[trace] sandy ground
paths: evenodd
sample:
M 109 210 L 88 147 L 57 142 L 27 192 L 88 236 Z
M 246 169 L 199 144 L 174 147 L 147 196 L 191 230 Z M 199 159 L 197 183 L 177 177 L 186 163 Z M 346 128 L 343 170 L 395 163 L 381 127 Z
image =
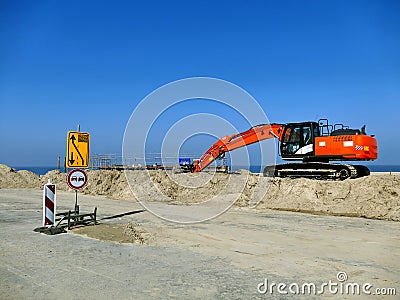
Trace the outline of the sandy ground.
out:
M 271 282 L 298 283 L 312 282 L 319 285 L 330 280 L 337 282 L 336 276 L 338 272 L 346 272 L 349 283 L 370 283 L 374 288 L 400 288 L 400 226 L 398 222 L 347 217 L 323 216 L 268 210 L 262 211 L 246 208 L 235 207 L 215 219 L 198 224 L 184 225 L 164 221 L 145 211 L 138 203 L 124 200 L 114 200 L 99 196 L 79 195 L 79 203 L 83 212 L 89 212 L 98 207 L 100 225 L 77 228 L 65 234 L 49 236 L 33 232 L 33 228 L 40 226 L 42 214 L 42 195 L 39 189 L 0 189 L 0 196 L 0 240 L 0 292 L 2 299 L 23 299 L 27 298 L 60 299 L 86 298 L 109 299 L 239 299 L 292 298 L 278 293 L 260 295 L 256 287 L 267 278 Z M 71 209 L 74 204 L 74 194 L 59 191 L 57 195 L 58 211 Z M 324 296 L 340 299 L 352 297 L 338 294 L 332 295 L 325 291 Z M 299 299 L 319 298 L 319 296 L 302 295 Z
M 173 174 L 172 172 L 156 171 L 149 172 L 143 171 L 131 171 L 125 176 L 124 172 L 116 171 L 89 171 L 89 183 L 82 193 L 92 195 L 103 195 L 110 198 L 137 201 L 137 198 L 151 202 L 160 201 L 172 204 L 191 204 L 200 203 L 216 196 L 222 201 L 228 197 L 237 199 L 234 206 L 245 207 L 256 205 L 257 211 L 265 211 L 269 209 L 302 212 L 327 215 L 350 216 L 397 221 L 400 221 L 400 174 L 390 174 L 373 175 L 358 179 L 339 181 L 329 181 L 305 179 L 276 178 L 272 180 L 243 171 L 239 174 L 210 174 L 206 173 L 192 174 Z M 39 176 L 27 171 L 16 171 L 4 165 L 0 165 L 0 188 L 35 188 L 42 189 L 44 184 L 50 179 L 57 184 L 57 190 L 70 191 L 65 181 L 65 174 L 53 170 L 44 176 Z M 131 188 L 127 184 L 128 177 Z M 131 193 L 133 188 L 135 195 Z
M 57 184 L 57 212 L 73 209 L 74 195 L 65 182 L 65 174 L 55 171 L 39 176 L 27 171 L 17 171 L 0 164 L 0 240 L 0 299 L 42 298 L 47 299 L 97 298 L 102 299 L 221 299 L 290 298 L 277 292 L 261 295 L 256 288 L 268 279 L 270 283 L 314 283 L 318 287 L 329 280 L 338 283 L 337 272 L 345 272 L 348 278 L 344 283 L 371 283 L 373 298 L 379 298 L 376 288 L 393 288 L 400 293 L 400 174 L 381 174 L 353 180 L 333 181 L 281 178 L 269 179 L 243 171 L 239 174 L 179 174 L 161 171 L 136 171 L 125 173 L 117 171 L 89 171 L 89 182 L 86 188 L 78 194 L 81 211 L 90 212 L 98 206 L 99 225 L 93 226 L 77 227 L 65 234 L 50 236 L 34 233 L 33 228 L 41 226 L 42 210 L 42 188 L 48 179 Z M 222 205 L 230 209 L 217 217 L 204 222 L 187 225 L 164 221 L 151 213 L 160 213 L 166 219 L 193 222 L 209 218 L 210 212 Z M 324 295 L 339 299 L 352 297 L 325 290 Z M 147 212 L 137 199 L 151 210 Z M 303 295 L 298 298 L 311 298 Z

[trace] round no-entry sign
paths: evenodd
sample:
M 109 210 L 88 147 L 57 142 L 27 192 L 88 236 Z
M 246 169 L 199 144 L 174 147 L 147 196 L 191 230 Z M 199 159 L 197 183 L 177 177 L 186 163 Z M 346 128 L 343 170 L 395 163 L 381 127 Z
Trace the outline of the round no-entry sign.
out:
M 87 184 L 88 178 L 87 174 L 84 170 L 80 169 L 74 169 L 70 171 L 69 171 L 67 175 L 67 180 L 66 180 L 69 187 L 75 190 L 77 190 L 81 189 Z

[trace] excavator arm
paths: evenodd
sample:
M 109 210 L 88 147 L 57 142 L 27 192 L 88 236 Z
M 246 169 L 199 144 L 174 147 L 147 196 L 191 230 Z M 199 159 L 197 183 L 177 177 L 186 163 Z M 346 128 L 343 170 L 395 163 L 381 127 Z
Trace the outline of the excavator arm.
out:
M 257 125 L 244 132 L 237 134 L 223 137 L 215 143 L 203 154 L 199 160 L 195 161 L 192 171 L 195 173 L 200 172 L 218 158 L 222 158 L 225 153 L 266 139 L 277 138 L 281 141 L 284 125 L 278 124 L 272 123 L 274 124 L 265 124 Z

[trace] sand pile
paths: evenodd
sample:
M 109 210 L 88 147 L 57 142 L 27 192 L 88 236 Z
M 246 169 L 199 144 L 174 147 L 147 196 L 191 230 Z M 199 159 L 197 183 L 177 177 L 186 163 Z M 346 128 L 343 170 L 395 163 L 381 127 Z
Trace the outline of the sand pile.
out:
M 42 189 L 44 184 L 48 183 L 48 178 L 53 183 L 57 184 L 57 190 L 66 191 L 74 191 L 69 188 L 66 182 L 66 174 L 55 170 L 49 172 L 42 176 L 36 174 L 25 170 L 18 171 L 3 164 L 0 164 L 0 188 L 38 188 Z M 89 170 L 88 173 L 89 181 L 82 193 L 93 195 L 104 195 L 112 198 L 121 199 L 134 199 L 127 183 L 123 172 L 117 171 L 107 171 Z
M 40 177 L 35 174 L 31 172 L 24 170 L 18 171 L 3 164 L 0 164 L 0 188 L 21 188 L 19 187 L 28 188 L 37 188 L 40 184 Z
M 124 173 L 120 171 L 106 170 L 108 171 L 91 170 L 87 171 L 89 180 L 87 185 L 82 191 L 82 193 L 90 195 L 103 195 L 112 198 L 119 199 L 134 200 L 133 196 L 126 181 Z M 48 179 L 57 184 L 57 189 L 64 191 L 72 191 L 68 186 L 66 182 L 66 174 L 55 170 L 49 172 L 45 175 L 40 177 L 42 185 L 47 182 Z
M 296 179 L 282 178 L 274 178 L 269 188 L 268 192 L 256 209 L 262 209 L 266 208 L 293 211 L 320 213 L 322 214 L 352 216 L 400 221 L 400 175 L 370 175 L 370 176 L 357 179 L 341 181 L 324 181 L 301 178 Z M 267 178 L 261 178 L 260 184 L 266 184 Z M 238 205 L 246 205 L 246 201 L 238 201 Z
M 150 171 L 148 176 L 146 171 L 130 171 L 128 174 L 131 184 L 151 201 L 167 201 L 177 204 L 190 204 L 207 200 L 218 194 L 241 193 L 235 205 L 241 207 L 247 207 L 254 197 L 255 191 L 268 187 L 268 192 L 262 196 L 256 210 L 272 209 L 338 215 L 364 217 L 400 221 L 400 175 L 373 175 L 357 179 L 341 181 L 324 181 L 301 178 L 297 179 L 283 178 L 270 179 L 262 177 L 243 171 L 239 174 L 230 175 L 221 173 L 211 174 L 207 173 L 193 174 L 176 174 L 172 172 L 158 171 Z M 82 193 L 93 195 L 102 195 L 116 199 L 136 200 L 127 183 L 124 172 L 118 171 L 88 171 L 89 181 Z M 72 191 L 66 184 L 66 174 L 56 171 L 52 171 L 43 176 L 39 176 L 27 171 L 17 171 L 4 165 L 0 165 L 0 188 L 41 188 L 50 179 L 57 184 L 57 190 Z M 159 198 L 160 191 L 167 197 Z
M 126 174 L 135 197 L 146 202 L 148 201 L 167 202 L 171 204 L 180 204 L 187 205 L 206 201 L 227 189 L 227 183 L 229 176 L 219 173 L 215 174 L 203 172 L 204 173 L 190 174 L 192 173 L 176 174 L 171 171 L 160 171 L 128 171 Z M 240 189 L 236 192 L 240 193 Z M 238 185 L 233 186 L 238 187 Z
M 207 173 L 201 173 L 193 174 L 189 173 L 183 174 L 175 174 L 172 172 L 154 171 L 156 172 L 150 172 L 150 176 L 158 189 L 172 200 L 178 203 L 188 204 L 189 203 L 196 203 L 206 201 L 221 192 L 226 185 L 229 177 L 225 174 L 217 173 L 213 174 Z

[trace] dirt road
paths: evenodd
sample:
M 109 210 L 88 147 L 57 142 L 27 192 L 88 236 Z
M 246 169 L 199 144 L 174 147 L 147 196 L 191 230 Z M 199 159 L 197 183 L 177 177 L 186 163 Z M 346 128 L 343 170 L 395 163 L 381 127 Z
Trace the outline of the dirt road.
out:
M 388 297 L 395 300 L 400 292 L 400 222 L 314 215 L 274 211 L 256 212 L 250 209 L 235 208 L 215 219 L 194 225 L 181 225 L 164 221 L 145 211 L 135 202 L 112 200 L 102 197 L 79 195 L 81 211 L 91 211 L 97 206 L 102 225 L 75 230 L 66 234 L 47 236 L 33 232 L 34 228 L 41 225 L 42 210 L 42 191 L 26 189 L 0 189 L 0 294 L 2 299 L 23 299 L 28 298 L 59 299 L 87 298 L 110 299 L 148 299 L 152 298 L 175 299 L 244 299 L 286 297 L 275 289 L 272 293 L 260 294 L 258 290 L 265 288 L 262 284 L 267 278 L 269 283 L 303 284 L 312 282 L 318 287 L 329 280 L 339 283 L 336 277 L 339 272 L 345 272 L 347 276 L 345 283 L 371 284 L 370 292 L 375 293 L 377 288 L 396 288 L 397 295 Z M 135 228 L 145 236 L 145 246 L 136 243 L 124 244 L 116 242 L 128 222 L 138 223 Z M 74 193 L 59 192 L 57 202 L 59 211 L 71 209 L 74 204 Z M 340 299 L 348 297 L 337 292 L 334 296 L 325 289 L 324 294 Z M 311 298 L 307 294 L 299 298 Z M 102 239 L 91 238 L 86 235 Z

